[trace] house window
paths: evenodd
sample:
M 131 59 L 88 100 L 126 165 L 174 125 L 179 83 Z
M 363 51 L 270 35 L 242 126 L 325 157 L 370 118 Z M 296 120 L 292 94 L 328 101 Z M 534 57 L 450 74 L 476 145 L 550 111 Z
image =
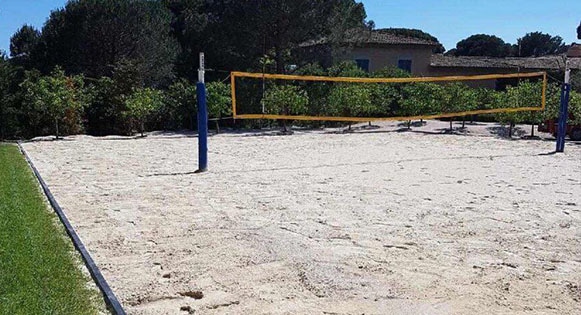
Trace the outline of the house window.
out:
M 398 68 L 411 73 L 412 67 L 412 60 L 408 59 L 401 59 L 399 60 L 398 61 Z
M 355 61 L 358 67 L 367 72 L 369 72 L 369 66 L 370 62 L 369 59 L 356 59 Z

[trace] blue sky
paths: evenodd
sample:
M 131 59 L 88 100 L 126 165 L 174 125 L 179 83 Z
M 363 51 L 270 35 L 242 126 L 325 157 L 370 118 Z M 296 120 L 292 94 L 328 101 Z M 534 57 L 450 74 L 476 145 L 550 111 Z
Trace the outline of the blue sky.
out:
M 0 0 L 0 50 L 9 51 L 9 45 L 10 37 L 24 24 L 30 24 L 40 29 L 48 17 L 51 11 L 59 7 L 63 7 L 66 2 L 65 0 Z
M 419 28 L 437 37 L 447 49 L 454 48 L 457 42 L 473 34 L 481 33 L 497 35 L 508 42 L 515 43 L 517 38 L 521 37 L 528 32 L 539 31 L 563 37 L 567 43 L 576 42 L 576 29 L 581 19 L 581 0 L 503 0 L 415 0 L 364 0 L 369 19 L 373 20 L 378 28 L 395 27 Z M 51 10 L 64 6 L 66 0 L 0 0 L 0 50 L 9 51 L 9 38 L 20 26 L 26 23 L 41 28 Z
M 457 42 L 471 35 L 480 33 L 495 35 L 510 43 L 516 43 L 517 38 L 524 36 L 528 32 L 539 31 L 563 37 L 566 43 L 577 42 L 576 29 L 581 20 L 581 0 L 573 0 L 456 0 L 363 0 L 369 18 L 375 22 L 377 28 L 396 27 L 416 28 L 427 32 L 438 38 L 441 43 L 448 49 L 455 48 Z

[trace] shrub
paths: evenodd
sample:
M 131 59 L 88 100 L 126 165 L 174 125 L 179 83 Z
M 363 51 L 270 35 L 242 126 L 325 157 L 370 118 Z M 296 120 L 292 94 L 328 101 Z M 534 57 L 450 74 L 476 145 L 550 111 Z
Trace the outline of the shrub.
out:
M 352 61 L 342 61 L 337 63 L 328 69 L 328 75 L 334 77 L 367 77 L 368 73 L 358 67 L 356 63 Z
M 372 115 L 376 110 L 371 95 L 371 89 L 369 85 L 358 83 L 335 83 L 330 90 L 328 98 L 328 113 L 332 116 L 352 117 Z M 336 64 L 328 70 L 329 76 L 340 77 L 367 77 L 369 74 L 357 66 L 355 62 L 348 61 L 344 61 Z M 351 123 L 349 123 L 349 131 L 351 128 Z
M 479 109 L 478 92 L 478 91 L 472 88 L 466 86 L 462 94 L 461 92 L 461 99 L 459 99 L 459 102 L 462 102 L 464 108 L 460 110 L 462 111 L 471 111 Z M 466 115 L 462 115 L 462 129 L 466 128 L 465 127 L 466 119 Z
M 374 105 L 375 115 L 386 117 L 396 115 L 402 104 L 403 98 L 402 94 L 405 86 L 410 84 L 394 83 L 379 83 L 370 85 L 372 102 Z M 410 73 L 400 69 L 391 67 L 389 67 L 375 72 L 370 76 L 377 78 L 402 78 L 411 77 Z
M 506 92 L 497 93 L 496 97 L 495 108 L 503 109 L 519 107 L 520 103 L 518 99 L 518 92 L 516 87 L 508 86 Z M 524 120 L 524 116 L 523 112 L 503 112 L 499 113 L 495 113 L 495 117 L 497 121 L 504 125 L 509 125 L 509 132 L 508 137 L 512 138 L 514 126 Z
M 276 85 L 267 90 L 264 99 L 265 108 L 267 113 L 283 115 L 299 115 L 304 114 L 307 109 L 309 100 L 307 94 L 297 86 L 283 85 Z
M 575 125 L 581 125 L 581 93 L 579 93 L 575 91 L 571 91 L 570 95 L 569 110 L 570 114 L 569 123 Z
M 309 97 L 309 104 L 307 114 L 315 116 L 319 115 L 330 116 L 330 111 L 328 99 L 332 86 L 332 84 L 328 82 L 321 82 L 299 81 L 301 89 L 305 91 Z M 296 71 L 296 75 L 315 76 L 326 76 L 327 72 L 318 64 L 307 64 Z M 311 124 L 318 125 L 317 121 Z
M 443 91 L 443 87 L 440 85 L 432 83 L 423 83 L 412 83 L 404 85 L 403 90 L 403 97 L 400 108 L 397 112 L 397 116 L 423 116 L 441 113 L 441 100 Z M 408 121 L 408 129 L 411 125 L 411 121 Z
M 371 77 L 382 78 L 410 78 L 411 74 L 408 72 L 404 70 L 394 67 L 387 67 L 380 70 L 376 71 L 371 74 Z
M 561 89 L 560 84 L 554 83 L 548 85 L 547 89 L 546 102 L 546 106 L 545 110 L 542 114 L 543 120 L 549 120 L 558 119 L 560 107 L 560 99 Z
M 309 99 L 306 92 L 296 86 L 286 85 L 275 85 L 268 89 L 266 92 L 263 100 L 266 112 L 270 114 L 289 115 L 300 115 L 306 113 L 308 109 Z M 286 132 L 286 123 L 283 123 L 284 129 Z
M 197 114 L 197 103 L 196 86 L 184 79 L 180 79 L 172 84 L 166 93 L 167 97 L 163 107 L 161 110 L 161 119 L 167 123 L 165 125 L 171 128 L 180 129 L 187 128 L 191 130 L 195 129 L 197 125 L 196 112 Z
M 90 102 L 86 110 L 87 122 L 87 131 L 91 134 L 96 135 L 119 134 L 126 134 L 130 128 L 128 118 L 123 113 L 125 110 L 125 104 L 122 96 L 117 93 L 117 85 L 110 77 L 103 77 L 95 80 L 87 87 L 86 92 L 89 96 Z
M 338 83 L 332 89 L 329 97 L 330 109 L 332 116 L 351 117 L 355 117 L 363 115 L 373 110 L 370 89 L 365 86 L 347 83 Z M 351 128 L 351 124 L 349 124 L 349 131 Z
M 493 109 L 495 105 L 496 95 L 498 92 L 492 89 L 486 88 L 478 88 L 474 90 L 475 104 L 476 108 L 479 109 Z
M 207 104 L 209 117 L 215 119 L 215 123 L 217 132 L 220 132 L 219 121 L 222 117 L 224 117 L 232 115 L 232 108 L 231 106 L 232 102 L 230 85 L 220 82 L 211 82 L 207 84 Z
M 138 126 L 141 136 L 144 136 L 145 124 L 147 120 L 152 114 L 163 106 L 164 101 L 164 97 L 161 91 L 150 88 L 141 88 L 139 89 L 134 89 L 132 94 L 125 98 L 125 103 L 127 110 L 125 114 L 132 119 Z
M 84 92 L 84 78 L 80 76 L 67 77 L 62 69 L 57 68 L 48 76 L 38 77 L 38 74 L 30 73 L 21 86 L 24 93 L 24 103 L 38 114 L 37 119 L 42 122 L 43 118 L 47 118 L 54 123 L 56 137 L 58 140 L 61 131 L 69 134 L 82 132 L 82 127 L 81 114 L 83 109 L 89 102 L 87 96 Z
M 554 83 L 548 85 L 547 92 L 547 101 L 546 108 L 542 115 L 542 120 L 558 120 L 559 116 L 561 101 L 561 91 L 562 87 L 558 83 Z M 570 117 L 568 122 L 571 124 L 581 124 L 581 113 L 578 112 L 581 111 L 581 95 L 573 89 L 570 93 L 569 108 Z
M 519 105 L 525 107 L 540 107 L 542 99 L 542 82 L 534 82 L 526 81 L 519 84 L 516 90 L 517 95 L 514 97 L 518 98 Z M 522 121 L 531 124 L 531 137 L 535 136 L 534 135 L 534 126 L 540 124 L 543 120 L 543 116 L 541 112 L 535 111 L 531 111 L 527 112 L 522 112 Z
M 465 111 L 469 111 L 477 106 L 476 96 L 472 89 L 464 84 L 460 83 L 452 83 L 444 86 L 442 93 L 441 102 L 441 113 L 452 113 Z M 450 131 L 454 130 L 453 129 L 453 117 L 450 118 Z
M 516 86 L 508 86 L 506 92 L 500 93 L 497 98 L 497 108 L 537 107 L 541 106 L 542 82 L 523 81 Z M 532 124 L 531 132 L 531 136 L 534 136 L 534 126 L 540 123 L 547 114 L 542 114 L 535 111 L 521 111 L 517 112 L 512 112 L 498 113 L 495 116 L 499 122 L 509 125 L 509 137 L 512 137 L 513 128 L 516 124 L 526 122 Z M 551 99 L 555 96 L 549 97 L 547 94 L 547 103 L 551 103 L 555 99 Z M 548 89 L 548 93 L 553 93 L 553 92 Z

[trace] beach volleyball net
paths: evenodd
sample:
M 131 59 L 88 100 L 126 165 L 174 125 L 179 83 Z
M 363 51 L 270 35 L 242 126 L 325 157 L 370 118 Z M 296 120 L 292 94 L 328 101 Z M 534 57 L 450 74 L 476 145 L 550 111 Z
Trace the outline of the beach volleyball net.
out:
M 471 115 L 541 111 L 545 109 L 546 103 L 547 77 L 546 72 L 498 74 L 466 76 L 420 77 L 389 78 L 379 77 L 340 77 L 272 74 L 241 72 L 231 72 L 232 111 L 234 119 L 253 119 L 354 122 L 381 121 L 403 121 L 467 116 Z

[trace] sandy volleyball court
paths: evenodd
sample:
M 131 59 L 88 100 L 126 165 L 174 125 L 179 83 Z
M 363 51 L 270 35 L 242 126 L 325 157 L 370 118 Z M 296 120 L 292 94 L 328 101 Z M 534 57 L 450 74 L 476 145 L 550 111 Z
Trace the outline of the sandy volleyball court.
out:
M 318 131 L 297 132 L 292 136 L 269 136 L 253 134 L 224 134 L 210 138 L 210 172 L 196 175 L 196 138 L 179 135 L 154 135 L 144 139 L 74 137 L 58 142 L 34 142 L 23 144 L 129 314 L 541 314 L 581 314 L 581 145 L 571 144 L 564 155 L 544 155 L 554 150 L 554 141 L 510 141 L 488 136 L 470 136 L 391 132 L 386 126 L 371 131 L 340 134 Z

